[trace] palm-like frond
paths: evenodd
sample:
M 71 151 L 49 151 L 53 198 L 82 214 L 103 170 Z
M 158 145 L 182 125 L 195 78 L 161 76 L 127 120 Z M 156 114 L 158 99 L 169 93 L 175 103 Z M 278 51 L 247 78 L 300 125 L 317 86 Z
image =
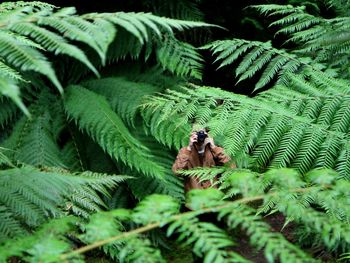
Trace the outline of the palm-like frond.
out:
M 235 71 L 238 78 L 238 82 L 254 76 L 254 75 L 262 73 L 255 86 L 254 91 L 261 89 L 274 80 L 276 80 L 276 84 L 284 84 L 291 83 L 292 88 L 295 80 L 307 82 L 313 82 L 310 86 L 320 86 L 324 89 L 329 89 L 332 93 L 335 90 L 347 90 L 347 85 L 345 80 L 343 84 L 340 80 L 334 79 L 332 75 L 322 71 L 323 65 L 312 62 L 312 60 L 306 57 L 300 57 L 295 54 L 283 50 L 277 49 L 272 47 L 270 42 L 265 43 L 256 41 L 249 41 L 238 39 L 232 40 L 222 40 L 216 41 L 201 48 L 211 50 L 216 57 L 216 61 L 220 61 L 220 68 L 231 64 L 237 60 L 242 59 Z M 306 77 L 309 81 L 304 81 Z
M 65 200 L 74 197 L 76 202 L 80 200 L 79 195 L 75 196 L 76 190 L 78 193 L 83 191 L 84 187 L 90 186 L 90 190 L 96 196 L 96 191 L 105 192 L 107 188 L 115 185 L 125 178 L 116 176 L 97 175 L 86 173 L 78 175 L 52 170 L 39 170 L 28 166 L 26 167 L 9 169 L 0 171 L 0 205 L 3 219 L 0 223 L 0 230 L 2 238 L 12 237 L 19 234 L 27 232 L 28 227 L 36 227 L 51 217 L 56 217 L 62 214 L 62 209 L 65 203 Z M 87 198 L 84 202 L 94 204 L 94 198 Z
M 15 104 L 10 101 L 2 96 L 0 98 L 0 124 L 1 128 L 3 128 L 12 120 L 13 120 L 16 114 L 17 110 Z
M 157 142 L 154 138 L 147 134 L 147 129 L 141 126 L 137 126 L 135 130 L 132 131 L 132 134 L 144 145 L 149 148 L 151 152 L 154 157 L 154 161 L 159 165 L 164 168 L 165 172 L 161 179 L 154 179 L 146 177 L 146 178 L 138 176 L 132 179 L 127 181 L 128 184 L 134 196 L 141 200 L 148 195 L 156 193 L 169 195 L 179 200 L 184 200 L 184 193 L 183 184 L 179 178 L 174 175 L 171 169 L 175 156 L 165 147 Z
M 162 90 L 162 86 L 157 86 L 142 82 L 129 81 L 123 78 L 118 78 L 114 77 L 91 81 L 84 82 L 82 85 L 106 97 L 112 107 L 131 128 L 130 133 L 137 139 L 141 145 L 145 146 L 149 149 L 155 163 L 164 169 L 164 174 L 159 178 L 153 178 L 143 177 L 126 167 L 119 167 L 124 174 L 134 175 L 135 178 L 128 180 L 128 184 L 135 197 L 141 199 L 149 194 L 156 193 L 168 194 L 179 199 L 184 199 L 182 183 L 172 174 L 171 169 L 174 157 L 164 146 L 162 146 L 148 134 L 147 128 L 139 124 L 140 120 L 138 117 L 140 105 L 146 95 L 154 94 Z M 134 95 L 131 98 L 130 93 Z
M 54 124 L 59 118 L 53 120 L 52 114 L 48 105 L 55 103 L 48 94 L 43 94 L 35 106 L 34 104 L 30 109 L 35 117 L 28 119 L 25 115 L 17 122 L 11 135 L 2 143 L 11 150 L 11 160 L 16 163 L 17 162 L 33 165 L 38 167 L 43 166 L 52 166 L 65 167 L 61 158 L 60 157 L 60 151 L 55 134 L 55 132 L 59 132 L 59 128 L 54 126 Z
M 161 46 L 157 51 L 157 58 L 163 68 L 167 69 L 176 75 L 181 76 L 188 77 L 186 76 L 192 77 L 196 79 L 201 79 L 202 77 L 203 60 L 200 55 L 192 45 L 177 40 L 171 36 L 166 36 L 164 41 L 161 42 Z
M 48 51 L 53 52 L 57 55 L 61 53 L 72 57 L 78 60 L 83 63 L 89 68 L 98 76 L 100 76 L 96 69 L 91 63 L 83 52 L 83 51 L 73 45 L 68 43 L 63 37 L 46 29 L 30 23 L 17 23 L 10 27 L 10 30 L 24 36 L 29 36 L 35 40 L 39 44 Z
M 203 21 L 203 17 L 204 15 L 200 9 L 199 9 L 197 1 L 175 0 L 167 1 L 166 3 L 162 0 L 147 0 L 142 3 L 153 11 L 151 12 L 161 16 L 170 17 L 178 19 L 193 21 Z
M 1 57 L 9 63 L 16 67 L 17 67 L 24 71 L 28 70 L 32 70 L 40 73 L 48 77 L 61 92 L 64 91 L 56 76 L 50 64 L 47 60 L 40 52 L 33 48 L 29 46 L 25 46 L 20 42 L 13 36 L 3 31 L 0 31 L 0 39 L 1 43 L 0 50 Z
M 74 214 L 83 217 L 88 218 L 91 214 L 107 207 L 104 201 L 102 200 L 101 195 L 107 198 L 111 198 L 109 191 L 119 184 L 130 178 L 130 176 L 114 175 L 99 173 L 88 171 L 74 173 L 74 175 L 84 178 L 86 181 L 84 185 L 79 188 L 77 188 L 66 198 L 70 200 L 67 205 L 68 209 Z M 65 174 L 71 176 L 73 173 L 62 171 L 61 169 L 60 173 Z
M 327 19 L 319 16 L 308 14 L 304 6 L 296 7 L 288 5 L 257 5 L 259 6 L 254 6 L 260 13 L 265 14 L 275 19 L 269 26 L 282 28 L 276 32 L 289 35 L 289 40 L 287 40 L 298 44 L 298 54 L 305 54 L 312 57 L 317 61 L 326 62 L 330 64 L 332 68 L 337 68 L 343 76 L 346 76 L 346 68 L 348 67 L 348 63 L 343 61 L 342 57 L 347 58 L 349 51 L 349 42 L 348 25 L 349 19 L 348 14 L 341 17 Z M 329 5 L 335 8 L 337 12 L 342 13 L 347 3 L 340 4 L 339 1 L 329 1 Z
M 175 232 L 179 234 L 178 239 L 183 243 L 191 246 L 193 252 L 198 255 L 203 256 L 205 261 L 212 262 L 239 262 L 246 263 L 251 262 L 229 248 L 237 246 L 232 238 L 226 231 L 211 223 L 200 221 L 198 215 L 213 212 L 218 213 L 218 219 L 223 220 L 229 229 L 245 232 L 250 244 L 259 250 L 264 251 L 264 255 L 267 261 L 279 260 L 284 263 L 305 262 L 319 262 L 315 255 L 303 251 L 299 243 L 289 241 L 280 233 L 274 231 L 268 223 L 264 221 L 262 217 L 256 215 L 257 209 L 248 204 L 260 200 L 265 204 L 273 199 L 272 209 L 276 209 L 298 223 L 298 228 L 305 227 L 306 231 L 319 236 L 317 247 L 330 250 L 335 245 L 342 244 L 346 252 L 350 243 L 349 236 L 350 230 L 348 224 L 339 217 L 337 212 L 335 217 L 327 211 L 314 206 L 321 202 L 327 207 L 331 207 L 336 200 L 341 206 L 347 205 L 349 181 L 338 180 L 336 172 L 325 169 L 313 171 L 305 177 L 307 182 L 303 181 L 302 176 L 293 169 L 274 169 L 260 176 L 248 170 L 242 171 L 225 167 L 216 171 L 225 173 L 221 179 L 226 191 L 235 193 L 235 200 L 225 197 L 225 193 L 217 189 L 193 190 L 188 194 L 186 204 L 193 209 L 184 213 L 179 213 L 180 202 L 170 196 L 156 194 L 145 197 L 134 209 L 117 209 L 92 215 L 87 222 L 79 222 L 80 230 L 84 232 L 79 239 L 88 244 L 84 247 L 84 251 L 88 251 L 98 246 L 103 246 L 103 250 L 119 260 L 135 259 L 144 262 L 162 262 L 163 260 L 158 250 L 152 247 L 148 239 L 144 237 L 143 233 L 156 228 L 165 228 L 168 236 Z M 52 221 L 31 236 L 11 241 L 1 246 L 0 259 L 5 260 L 14 254 L 22 256 L 33 246 L 38 245 L 46 247 L 45 243 L 55 244 L 44 253 L 40 250 L 32 250 L 28 257 L 32 259 L 43 260 L 47 258 L 58 260 L 67 260 L 77 256 L 82 250 L 75 250 L 64 236 L 68 232 L 73 234 L 78 227 L 77 219 L 70 217 Z M 199 169 L 185 172 L 191 176 L 201 177 L 201 170 L 204 176 L 210 169 Z M 129 222 L 134 222 L 130 230 L 126 226 Z M 319 196 L 319 200 L 315 201 L 311 196 Z M 261 188 L 262 184 L 266 186 L 265 190 Z
M 80 128 L 84 129 L 111 157 L 121 161 L 130 167 L 147 175 L 154 177 L 161 177 L 164 171 L 163 168 L 152 161 L 153 158 L 148 149 L 137 141 L 130 133 L 120 118 L 112 109 L 106 100 L 101 96 L 93 92 L 79 86 L 71 86 L 67 91 L 65 103 L 65 108 L 68 116 L 76 122 Z
M 216 89 L 203 87 L 204 88 L 186 89 L 178 92 L 170 91 L 159 97 L 150 97 L 144 104 L 145 109 L 144 116 L 151 116 L 159 122 L 163 121 L 165 125 L 171 126 L 174 119 L 178 124 L 187 119 L 187 112 L 191 111 L 195 120 L 200 124 L 209 126 L 212 136 L 224 135 L 222 143 L 227 153 L 234 157 L 252 155 L 252 166 L 261 167 L 271 166 L 276 167 L 291 166 L 305 172 L 314 167 L 322 167 L 335 168 L 345 177 L 347 172 L 345 157 L 348 151 L 349 117 L 347 111 L 349 103 L 348 95 L 340 95 L 335 98 L 331 95 L 321 97 L 301 94 L 282 87 L 265 92 L 255 98 L 250 98 L 241 95 L 233 94 Z M 159 134 L 163 141 L 169 136 L 166 131 Z M 172 111 L 167 110 L 170 104 Z M 285 90 L 287 95 L 282 95 Z M 223 100 L 223 104 L 217 102 Z M 280 98 L 274 95 L 279 94 Z
M 154 43 L 160 42 L 164 33 L 173 36 L 173 29 L 180 30 L 196 27 L 210 26 L 202 22 L 185 21 L 155 16 L 148 13 L 127 13 L 123 12 L 77 15 L 74 7 L 58 9 L 51 5 L 38 3 L 28 3 L 22 2 L 17 5 L 5 3 L 1 11 L 0 21 L 3 27 L 0 33 L 0 54 L 1 62 L 0 67 L 3 72 L 0 77 L 2 83 L 0 92 L 14 100 L 19 107 L 27 114 L 29 114 L 19 96 L 20 92 L 17 81 L 23 81 L 22 73 L 26 71 L 34 71 L 46 76 L 62 94 L 63 89 L 51 64 L 48 60 L 43 51 L 67 55 L 81 62 L 98 76 L 99 74 L 93 64 L 81 49 L 66 40 L 71 40 L 84 43 L 97 53 L 104 66 L 108 48 L 115 38 L 117 30 L 128 34 L 123 37 L 122 33 L 116 39 L 134 43 L 133 38 L 137 40 L 136 49 L 132 49 L 131 56 L 138 56 L 143 46 L 147 43 L 147 48 L 150 52 Z M 173 66 L 169 61 L 164 65 L 173 70 Z M 179 74 L 185 74 L 182 70 L 178 70 Z M 190 66 L 197 67 L 198 63 Z M 126 53 L 116 56 L 122 57 Z
M 124 122 L 131 126 L 135 126 L 135 120 L 138 112 L 138 108 L 142 100 L 145 95 L 153 94 L 162 90 L 162 87 L 157 87 L 157 86 L 142 82 L 130 81 L 124 78 L 118 77 L 113 77 L 96 80 L 92 80 L 81 83 L 81 85 L 93 91 L 106 97 L 110 104 L 113 110 L 117 112 Z M 130 96 L 131 93 L 134 96 Z

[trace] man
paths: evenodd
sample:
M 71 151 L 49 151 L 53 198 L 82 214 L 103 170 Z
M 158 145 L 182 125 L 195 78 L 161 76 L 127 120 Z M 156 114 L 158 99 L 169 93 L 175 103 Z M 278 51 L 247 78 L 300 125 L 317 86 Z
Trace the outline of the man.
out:
M 187 170 L 196 167 L 205 167 L 218 166 L 227 163 L 230 159 L 224 152 L 223 148 L 219 147 L 214 144 L 214 140 L 209 135 L 207 129 L 200 129 L 191 133 L 189 141 L 189 146 L 181 148 L 173 165 L 172 170 L 176 175 L 178 170 Z M 200 182 L 199 178 L 193 177 L 187 177 L 184 184 L 185 192 L 187 192 L 192 189 L 205 189 L 212 186 L 211 182 L 209 181 Z M 235 168 L 234 163 L 230 167 Z
M 223 148 L 216 146 L 213 139 L 209 135 L 207 129 L 196 129 L 191 135 L 189 141 L 189 145 L 180 149 L 172 168 L 173 171 L 176 175 L 178 170 L 186 170 L 197 167 L 209 167 L 222 165 L 230 161 L 230 158 L 224 154 Z M 209 180 L 200 182 L 200 179 L 196 177 L 186 177 L 184 185 L 186 193 L 192 189 L 205 189 L 213 186 Z M 211 222 L 221 228 L 225 227 L 217 219 L 217 214 L 208 213 L 197 216 L 202 222 Z M 203 259 L 201 258 L 192 251 L 193 261 L 194 263 L 203 262 Z M 188 206 L 184 211 L 192 210 Z M 234 168 L 236 167 L 233 163 L 230 167 Z

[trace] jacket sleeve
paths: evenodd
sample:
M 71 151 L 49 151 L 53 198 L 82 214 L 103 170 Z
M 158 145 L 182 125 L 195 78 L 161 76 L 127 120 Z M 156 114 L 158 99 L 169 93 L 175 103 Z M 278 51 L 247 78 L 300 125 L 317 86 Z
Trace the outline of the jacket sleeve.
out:
M 212 148 L 211 150 L 215 159 L 216 165 L 222 165 L 232 160 L 231 159 L 231 158 L 224 153 L 224 149 L 221 147 L 216 146 L 213 150 Z M 236 165 L 232 162 L 230 166 L 232 168 L 236 168 Z
M 172 170 L 176 175 L 178 170 L 183 170 L 188 169 L 189 157 L 191 152 L 185 147 L 183 148 L 181 148 L 172 167 Z

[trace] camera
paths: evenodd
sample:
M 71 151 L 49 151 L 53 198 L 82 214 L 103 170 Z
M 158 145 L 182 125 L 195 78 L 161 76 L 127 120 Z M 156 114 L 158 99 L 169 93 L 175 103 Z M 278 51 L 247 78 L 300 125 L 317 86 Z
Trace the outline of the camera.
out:
M 200 130 L 202 131 L 198 131 L 196 134 L 197 136 L 197 140 L 199 143 L 203 143 L 207 136 L 207 135 L 204 131 Z

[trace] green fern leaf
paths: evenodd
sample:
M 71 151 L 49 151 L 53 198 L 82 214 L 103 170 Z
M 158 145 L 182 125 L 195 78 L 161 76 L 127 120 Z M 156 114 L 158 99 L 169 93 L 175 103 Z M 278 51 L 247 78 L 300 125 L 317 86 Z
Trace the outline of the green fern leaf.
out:
M 67 89 L 67 94 L 65 102 L 65 108 L 69 117 L 75 120 L 79 126 L 87 132 L 109 155 L 117 160 L 120 160 L 127 165 L 149 176 L 160 177 L 163 173 L 163 169 L 153 162 L 148 149 L 140 144 L 135 138 L 131 136 L 128 130 L 118 115 L 114 113 L 105 99 L 99 95 L 81 87 L 77 86 L 72 86 Z
M 11 30 L 19 34 L 31 36 L 34 39 L 43 47 L 48 51 L 52 51 L 56 54 L 60 54 L 60 53 L 68 55 L 82 62 L 94 72 L 96 76 L 100 76 L 96 69 L 91 63 L 83 52 L 78 48 L 72 45 L 67 43 L 63 38 L 56 34 L 51 32 L 48 30 L 29 23 L 17 23 L 10 27 Z
M 20 162 L 37 166 L 56 166 L 65 167 L 60 157 L 60 152 L 57 144 L 52 135 L 52 128 L 50 125 L 50 121 L 51 117 L 48 111 L 40 112 L 33 120 L 25 120 L 25 116 L 16 126 L 17 132 L 13 133 L 11 137 L 3 143 L 4 145 L 13 150 L 12 160 L 16 162 Z
M 1 94 L 6 96 L 10 98 L 27 116 L 30 116 L 30 114 L 28 110 L 22 101 L 19 96 L 20 94 L 19 88 L 14 81 L 6 77 L 3 77 L 1 74 L 0 77 L 0 90 Z
M 15 70 L 4 63 L 0 61 L 0 65 L 1 75 L 4 75 L 2 76 L 6 77 L 15 81 L 24 81 L 24 80 L 20 74 L 20 73 Z
M 159 87 L 145 83 L 139 82 L 128 81 L 127 79 L 114 77 L 115 78 L 107 78 L 96 80 L 87 81 L 82 83 L 81 85 L 93 91 L 106 97 L 109 101 L 112 107 L 125 122 L 129 125 L 133 127 L 135 126 L 135 121 L 139 106 L 145 95 L 152 94 L 162 90 Z M 131 98 L 129 94 L 130 91 L 133 95 Z
M 63 89 L 56 76 L 54 71 L 51 66 L 51 65 L 42 54 L 33 48 L 23 45 L 14 38 L 0 31 L 0 39 L 1 43 L 0 48 L 0 53 L 3 58 L 9 63 L 19 68 L 24 71 L 32 70 L 40 73 L 48 77 L 61 93 Z
M 5 98 L 0 96 L 0 127 L 3 128 L 13 120 L 14 120 L 15 117 L 17 112 L 17 108 L 13 102 L 8 99 Z
M 164 69 L 167 69 L 176 75 L 185 77 L 188 76 L 198 79 L 203 78 L 201 73 L 203 66 L 203 60 L 200 55 L 196 52 L 195 48 L 189 44 L 177 40 L 171 36 L 166 36 L 164 41 L 161 42 L 161 46 L 157 51 L 157 58 L 160 63 Z

